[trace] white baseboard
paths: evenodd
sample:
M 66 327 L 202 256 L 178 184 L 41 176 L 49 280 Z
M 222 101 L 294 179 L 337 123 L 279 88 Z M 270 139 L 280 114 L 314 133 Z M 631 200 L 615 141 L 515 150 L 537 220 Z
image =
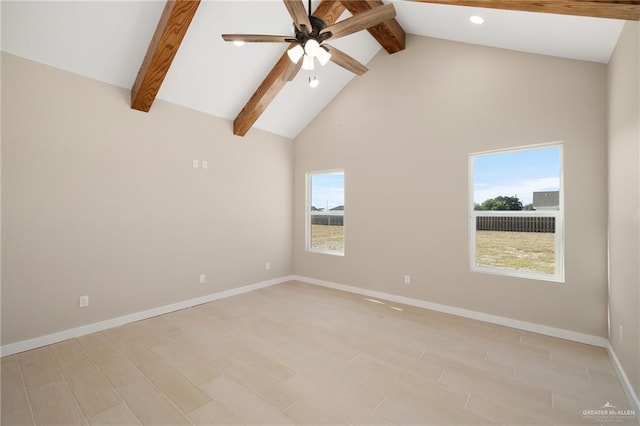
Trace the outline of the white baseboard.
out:
M 0 346 L 0 356 L 7 356 L 89 334 L 164 314 L 188 308 L 194 306 L 229 297 L 293 280 L 293 276 L 285 276 L 270 280 L 256 283 L 195 298 L 176 303 L 155 308 L 118 317 L 46 335 Z
M 607 349 L 615 370 L 619 378 L 624 391 L 628 398 L 632 406 L 632 409 L 635 411 L 637 420 L 640 424 L 640 400 L 634 390 L 612 346 L 608 343 Z
M 292 279 L 302 282 L 385 300 L 403 304 L 427 309 L 500 325 L 545 335 L 595 346 L 605 348 L 609 346 L 608 340 L 604 337 L 586 334 L 524 321 L 494 315 L 466 309 L 449 306 L 412 298 L 385 293 L 366 289 L 302 276 L 294 275 Z

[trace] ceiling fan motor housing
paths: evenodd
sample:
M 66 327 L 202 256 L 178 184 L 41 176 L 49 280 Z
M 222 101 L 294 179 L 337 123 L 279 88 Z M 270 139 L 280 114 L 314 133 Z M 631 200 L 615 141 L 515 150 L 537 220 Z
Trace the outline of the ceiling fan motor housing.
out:
M 331 37 L 331 32 L 327 32 L 320 34 L 321 31 L 327 27 L 326 23 L 321 19 L 317 17 L 313 16 L 309 16 L 310 24 L 311 22 L 312 27 L 311 31 L 306 31 L 306 27 L 302 25 L 303 29 L 298 29 L 294 22 L 295 33 L 295 37 L 298 42 L 303 45 L 310 39 L 316 40 L 319 44 Z

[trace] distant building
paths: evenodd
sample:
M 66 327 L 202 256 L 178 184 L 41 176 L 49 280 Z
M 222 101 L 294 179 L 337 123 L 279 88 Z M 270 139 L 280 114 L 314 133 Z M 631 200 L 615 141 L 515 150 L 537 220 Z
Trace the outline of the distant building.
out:
M 559 202 L 559 191 L 542 191 L 538 192 L 533 192 L 533 210 L 559 210 L 560 205 Z

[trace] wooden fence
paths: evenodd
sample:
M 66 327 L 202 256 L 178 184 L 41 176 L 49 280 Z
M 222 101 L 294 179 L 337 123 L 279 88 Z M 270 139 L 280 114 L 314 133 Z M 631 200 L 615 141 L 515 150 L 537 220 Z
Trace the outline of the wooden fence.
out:
M 532 232 L 555 233 L 555 217 L 542 217 L 520 216 L 476 216 L 476 230 L 481 231 L 497 231 L 520 232 Z
M 344 226 L 344 216 L 340 215 L 321 215 L 315 214 L 311 216 L 311 225 L 323 225 L 340 226 Z

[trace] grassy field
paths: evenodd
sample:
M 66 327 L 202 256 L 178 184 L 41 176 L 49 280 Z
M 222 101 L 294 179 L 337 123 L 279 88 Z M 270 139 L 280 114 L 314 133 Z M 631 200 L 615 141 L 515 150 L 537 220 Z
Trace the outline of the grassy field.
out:
M 483 231 L 477 231 L 476 238 L 476 257 L 478 266 L 484 266 L 509 269 L 524 270 L 551 274 L 555 273 L 555 234 L 549 233 L 509 232 Z
M 476 238 L 476 249 L 477 265 L 481 266 L 510 269 L 523 270 L 552 274 L 555 272 L 555 234 L 551 233 L 477 231 Z M 315 249 L 338 251 L 342 251 L 344 247 L 344 226 L 312 225 L 311 236 L 311 247 Z
M 314 225 L 312 225 L 311 236 L 311 247 L 315 249 L 338 251 L 342 251 L 344 247 L 344 226 Z

